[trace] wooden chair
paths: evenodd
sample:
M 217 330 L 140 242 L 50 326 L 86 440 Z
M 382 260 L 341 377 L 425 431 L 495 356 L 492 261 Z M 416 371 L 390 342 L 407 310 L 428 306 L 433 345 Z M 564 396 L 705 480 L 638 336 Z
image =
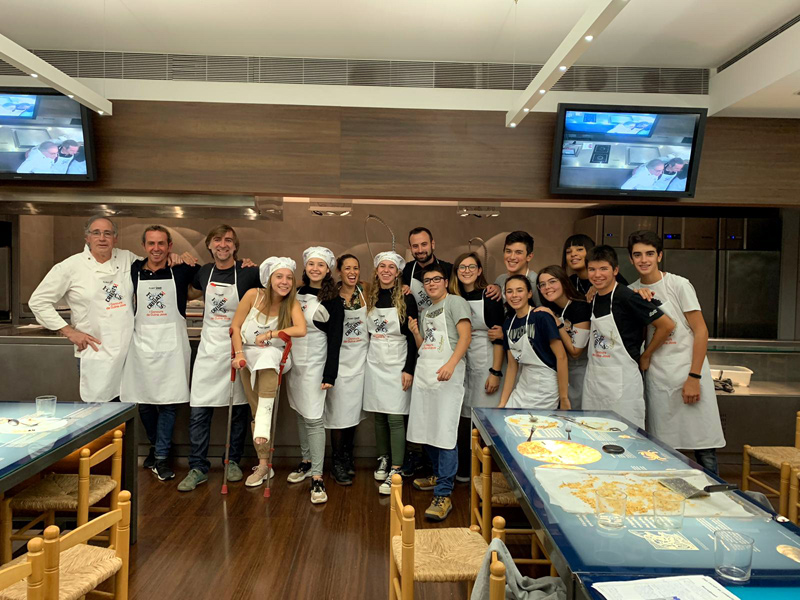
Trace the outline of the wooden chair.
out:
M 788 518 L 796 525 L 800 525 L 800 518 L 798 514 L 800 511 L 800 468 L 794 468 L 791 473 L 791 478 L 789 495 Z
M 78 474 L 49 473 L 33 484 L 12 496 L 4 498 L 0 507 L 0 519 L 2 535 L 2 563 L 10 561 L 12 556 L 12 541 L 17 540 L 28 540 L 34 536 L 28 531 L 40 522 L 47 526 L 54 525 L 56 512 L 76 512 L 78 527 L 89 522 L 89 512 L 108 512 L 117 508 L 122 466 L 122 432 L 118 430 L 113 433 L 112 443 L 92 453 L 87 447 L 80 451 Z M 13 520 L 15 511 L 39 514 L 15 533 L 13 533 Z M 91 475 L 91 469 L 100 463 L 111 458 L 111 475 Z M 94 506 L 110 494 L 109 508 Z M 104 538 L 113 544 L 113 536 Z
M 497 558 L 497 552 L 492 552 L 492 560 L 490 564 L 490 600 L 505 600 L 506 569 L 504 563 Z
M 789 515 L 789 489 L 792 469 L 800 468 L 800 410 L 796 418 L 795 441 L 794 447 L 771 446 L 756 446 L 744 445 L 743 454 L 742 490 L 746 491 L 750 489 L 750 482 L 768 490 L 767 497 L 779 497 L 779 504 L 778 513 L 785 516 Z M 770 470 L 761 470 L 755 471 L 751 469 L 751 457 L 779 471 L 781 477 L 778 490 L 755 476 L 774 472 Z
M 24 560 L 0 570 L 0 600 L 44 600 L 44 589 L 43 582 L 44 566 L 43 539 L 35 538 L 28 543 L 28 552 Z M 27 579 L 26 584 L 20 583 Z
M 489 545 L 475 527 L 465 528 L 443 528 L 415 530 L 415 507 L 402 504 L 402 477 L 398 473 L 392 477 L 390 522 L 389 600 L 414 600 L 414 582 L 448 582 L 467 581 L 469 596 Z M 494 537 L 502 537 L 505 521 L 500 516 L 494 520 Z
M 478 526 L 485 540 L 489 542 L 489 525 L 492 521 L 492 508 L 521 508 L 514 492 L 502 473 L 492 470 L 493 464 L 489 448 L 483 445 L 478 430 L 473 428 L 472 435 L 470 507 L 471 525 Z M 534 530 L 529 528 L 525 529 L 506 528 L 504 532 L 508 535 L 519 535 L 530 536 L 531 557 L 513 557 L 515 564 L 545 565 L 549 567 L 551 577 L 557 574 Z M 491 498 L 487 503 L 486 498 Z
M 30 543 L 38 542 L 42 548 L 41 585 L 43 592 L 36 600 L 97 600 L 102 599 L 127 600 L 128 594 L 130 531 L 130 491 L 120 491 L 118 501 L 118 507 L 61 536 L 58 526 L 48 526 L 44 532 L 44 540 L 37 538 Z M 108 548 L 86 544 L 92 539 L 105 530 L 110 530 L 110 536 L 116 543 Z M 0 596 L 0 600 L 24 600 L 22 583 L 8 589 L 9 596 Z M 94 588 L 114 577 L 113 592 L 98 591 Z M 12 566 L 23 563 L 27 557 L 21 556 L 11 562 Z

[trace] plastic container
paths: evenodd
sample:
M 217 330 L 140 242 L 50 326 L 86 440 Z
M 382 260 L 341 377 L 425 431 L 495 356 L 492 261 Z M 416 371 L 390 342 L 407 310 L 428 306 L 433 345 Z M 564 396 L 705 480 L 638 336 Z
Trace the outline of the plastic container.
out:
M 711 365 L 710 369 L 713 379 L 727 378 L 731 380 L 734 386 L 750 387 L 749 386 L 753 371 L 745 367 L 737 366 Z

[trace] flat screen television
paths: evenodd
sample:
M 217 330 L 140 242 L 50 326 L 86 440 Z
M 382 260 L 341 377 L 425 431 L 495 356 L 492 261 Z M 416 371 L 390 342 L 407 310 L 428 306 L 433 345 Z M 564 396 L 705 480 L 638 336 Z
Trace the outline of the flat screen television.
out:
M 0 179 L 43 181 L 93 181 L 96 177 L 94 158 L 94 148 L 91 124 L 91 111 L 76 101 L 55 90 L 44 88 L 0 88 Z
M 629 106 L 559 104 L 551 174 L 550 191 L 554 194 L 647 197 L 694 197 L 707 110 L 698 108 L 645 107 Z

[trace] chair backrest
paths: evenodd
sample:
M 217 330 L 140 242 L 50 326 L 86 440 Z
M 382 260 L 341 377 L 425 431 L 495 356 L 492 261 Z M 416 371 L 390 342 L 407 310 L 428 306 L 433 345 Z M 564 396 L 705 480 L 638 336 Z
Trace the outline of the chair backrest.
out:
M 796 423 L 795 446 L 796 448 L 800 449 L 800 411 L 797 412 Z
M 498 559 L 497 553 L 493 551 L 492 553 L 490 567 L 490 596 L 489 600 L 505 600 L 506 569 L 504 563 Z
M 28 547 L 27 561 L 0 570 L 0 590 L 4 590 L 27 579 L 27 600 L 44 600 L 43 571 L 43 538 L 34 538 L 28 542 Z
M 402 570 L 400 574 L 400 581 L 390 581 L 390 585 L 395 587 L 396 596 L 403 600 L 413 600 L 415 520 L 415 507 L 402 504 L 402 477 L 396 473 L 392 477 L 391 494 L 390 533 L 389 546 L 390 560 L 394 561 L 392 549 L 393 537 L 401 536 L 402 551 Z
M 89 509 L 88 502 L 80 502 L 80 498 L 88 498 L 90 486 L 90 476 L 91 468 L 108 459 L 112 459 L 111 477 L 116 483 L 116 488 L 111 495 L 110 508 L 111 512 L 117 508 L 118 497 L 121 486 L 122 458 L 122 431 L 116 430 L 113 434 L 113 442 L 93 452 L 88 448 L 83 448 L 80 453 L 79 466 L 79 481 L 78 485 L 79 501 L 79 508 L 77 518 L 77 522 L 79 526 L 86 524 L 88 520 Z

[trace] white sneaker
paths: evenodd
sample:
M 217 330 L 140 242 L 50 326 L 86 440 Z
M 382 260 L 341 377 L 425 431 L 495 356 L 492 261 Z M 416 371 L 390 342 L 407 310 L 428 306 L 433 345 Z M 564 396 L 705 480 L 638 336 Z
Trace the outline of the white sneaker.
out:
M 389 471 L 389 458 L 387 454 L 378 458 L 378 468 L 374 472 L 374 478 L 379 481 L 384 481 L 388 475 Z
M 459 483 L 469 483 L 472 477 L 468 476 L 464 476 L 456 475 L 455 477 L 455 481 Z
M 274 469 L 259 465 L 253 468 L 253 473 L 245 480 L 245 485 L 249 487 L 256 487 L 262 484 L 267 478 L 267 472 L 269 469 L 269 478 L 274 478 Z
M 318 504 L 327 502 L 328 498 L 325 488 L 323 480 L 319 479 L 313 479 L 312 477 L 310 498 L 312 504 Z
M 398 468 L 392 468 L 388 473 L 386 478 L 379 488 L 379 493 L 383 495 L 391 495 L 392 478 L 394 474 L 399 474 L 402 470 Z

